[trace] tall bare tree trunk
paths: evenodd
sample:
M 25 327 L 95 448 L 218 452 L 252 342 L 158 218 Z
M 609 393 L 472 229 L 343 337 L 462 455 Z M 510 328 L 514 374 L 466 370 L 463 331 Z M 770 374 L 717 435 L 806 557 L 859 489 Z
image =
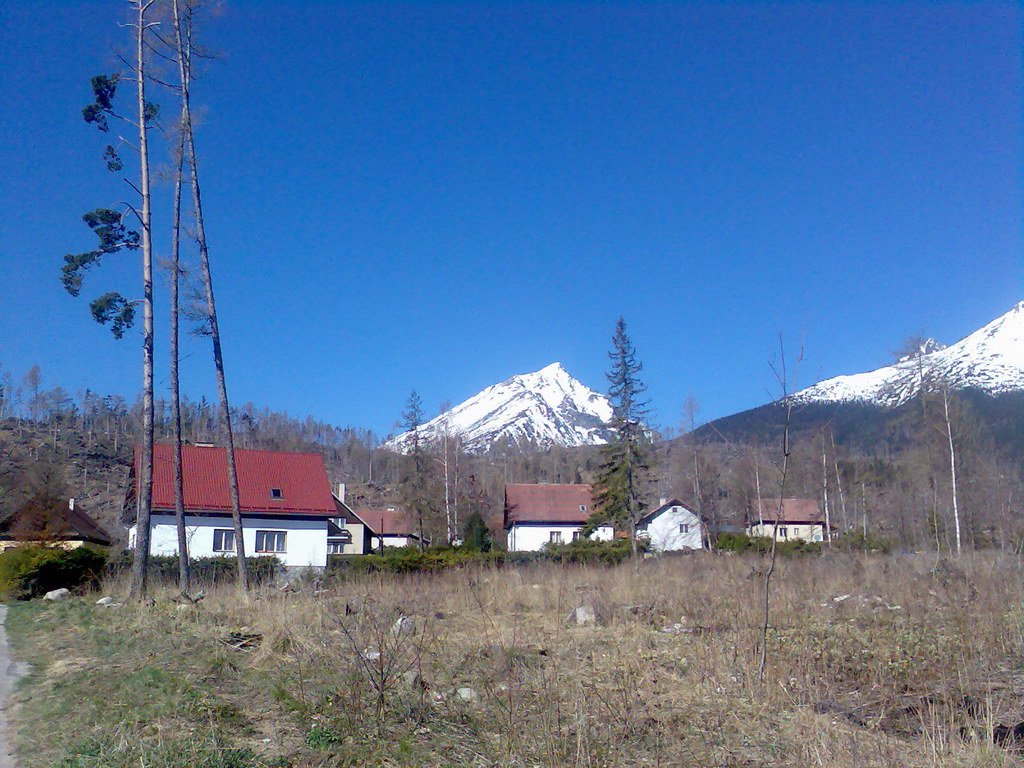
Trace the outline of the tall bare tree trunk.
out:
M 832 541 L 831 533 L 830 516 L 828 489 L 828 478 L 825 441 L 824 436 L 824 432 L 822 432 L 822 482 L 823 504 L 825 527 L 825 537 L 829 547 L 831 547 Z
M 181 200 L 184 157 L 184 130 L 182 125 L 177 152 L 174 186 L 171 256 L 170 312 L 170 375 L 172 422 L 174 453 L 174 477 L 175 511 L 178 544 L 179 588 L 182 595 L 188 595 L 190 587 L 189 550 L 185 519 L 182 460 L 182 426 L 180 400 L 179 361 L 179 300 Z
M 152 493 L 154 428 L 154 394 L 153 385 L 154 351 L 151 207 L 147 116 L 145 86 L 146 12 L 154 0 L 136 0 L 136 44 L 137 112 L 139 136 L 141 210 L 140 216 L 143 263 L 143 418 L 142 451 L 137 502 L 135 550 L 130 582 L 130 597 L 138 599 L 145 595 L 151 535 L 150 524 Z
M 182 119 L 188 159 L 191 170 L 190 174 L 196 229 L 195 233 L 199 248 L 219 395 L 221 416 L 225 431 L 227 465 L 235 543 L 238 585 L 243 590 L 248 590 L 248 578 L 235 458 L 233 430 L 225 376 L 221 341 L 203 214 L 197 157 L 194 142 L 194 134 L 190 108 L 190 80 L 192 7 L 186 0 L 183 4 L 185 9 L 184 23 L 179 11 L 179 0 L 173 0 L 173 11 L 182 102 Z
M 962 555 L 961 528 L 958 503 L 956 461 L 949 409 L 949 396 L 948 387 L 943 387 L 943 399 L 944 415 L 949 451 L 952 503 L 952 509 L 954 517 L 955 535 L 957 558 Z

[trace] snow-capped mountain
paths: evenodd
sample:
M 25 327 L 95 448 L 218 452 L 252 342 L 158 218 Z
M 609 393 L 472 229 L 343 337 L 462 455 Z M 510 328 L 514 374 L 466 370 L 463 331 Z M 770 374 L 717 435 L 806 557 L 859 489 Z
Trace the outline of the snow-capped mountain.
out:
M 595 445 L 606 443 L 610 432 L 606 426 L 612 415 L 612 410 L 607 398 L 577 381 L 557 361 L 536 372 L 514 376 L 501 383 L 491 386 L 421 426 L 419 432 L 421 440 L 432 442 L 440 440 L 446 429 L 451 440 L 458 434 L 465 449 L 471 452 L 483 451 L 493 444 L 506 441 L 522 446 L 533 445 L 541 447 Z M 407 448 L 410 433 L 403 433 L 388 441 L 384 446 L 401 452 Z
M 792 396 L 795 401 L 803 403 L 824 402 L 858 402 L 889 406 L 901 405 L 915 396 L 925 381 L 954 390 L 974 389 L 993 395 L 1024 390 L 1024 302 L 1020 302 L 1008 312 L 955 344 L 943 347 L 930 339 L 921 349 L 921 353 L 908 355 L 895 364 L 864 373 L 836 377 L 823 381 Z

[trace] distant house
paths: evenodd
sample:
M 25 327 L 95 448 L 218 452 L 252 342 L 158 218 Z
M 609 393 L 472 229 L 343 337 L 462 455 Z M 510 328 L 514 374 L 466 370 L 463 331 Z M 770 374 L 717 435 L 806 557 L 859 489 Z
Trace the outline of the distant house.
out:
M 676 498 L 662 500 L 639 520 L 637 526 L 637 537 L 648 541 L 652 550 L 657 552 L 702 549 L 704 545 L 704 537 L 701 517 L 686 507 Z
M 790 498 L 783 499 L 780 510 L 779 499 L 762 499 L 754 503 L 750 521 L 747 527 L 747 533 L 752 536 L 773 538 L 777 536 L 779 540 L 800 540 L 814 542 L 822 542 L 824 537 L 824 519 L 816 501 L 812 499 Z
M 278 452 L 237 449 L 235 453 L 245 551 L 252 556 L 273 555 L 289 569 L 326 567 L 329 521 L 341 516 L 330 486 L 322 457 L 316 454 Z M 193 557 L 234 554 L 235 545 L 225 448 L 206 445 L 183 445 L 183 484 L 189 554 Z M 177 555 L 175 512 L 173 445 L 157 443 L 154 447 L 154 465 L 151 512 L 151 553 L 158 555 Z M 136 448 L 123 515 L 129 535 L 129 547 L 134 548 L 137 540 L 136 513 L 142 452 Z
M 367 525 L 351 507 L 346 503 L 346 495 L 345 484 L 339 484 L 338 489 L 334 496 L 337 515 L 328 521 L 328 527 L 327 550 L 329 555 L 340 554 L 348 555 L 369 553 L 371 546 L 371 538 L 372 532 Z
M 582 538 L 582 528 L 593 512 L 592 489 L 589 484 L 509 484 L 505 486 L 504 527 L 507 532 L 507 544 L 509 551 L 539 551 L 546 543 L 566 543 Z M 611 526 L 604 525 L 599 527 L 589 538 L 596 540 L 611 541 L 615 533 Z
M 14 519 L 6 531 L 0 535 L 0 552 L 15 547 L 36 544 L 42 544 L 69 549 L 73 549 L 85 545 L 108 547 L 112 544 L 112 538 L 108 532 L 89 515 L 75 505 L 75 499 L 71 498 L 67 508 L 48 514 L 45 520 L 30 521 Z
M 358 515 L 368 525 L 371 542 L 370 547 L 373 551 L 384 547 L 402 547 L 412 545 L 419 545 L 419 537 L 418 526 L 415 519 L 404 511 L 395 507 L 390 506 L 382 509 L 373 509 L 359 510 Z M 429 545 L 429 539 L 424 539 L 424 545 Z

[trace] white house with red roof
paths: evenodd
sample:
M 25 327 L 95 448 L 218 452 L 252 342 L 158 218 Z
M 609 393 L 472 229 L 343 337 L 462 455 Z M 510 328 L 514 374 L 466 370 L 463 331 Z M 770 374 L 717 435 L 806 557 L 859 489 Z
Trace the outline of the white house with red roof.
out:
M 582 529 L 593 511 L 592 488 L 589 484 L 506 484 L 505 489 L 504 526 L 507 532 L 507 546 L 509 551 L 540 551 L 546 543 L 568 543 L 582 537 Z M 594 540 L 610 541 L 615 536 L 612 526 L 605 525 L 600 527 L 589 537 Z
M 337 500 L 332 492 L 322 457 L 316 454 L 236 449 L 235 454 L 245 553 L 250 556 L 276 556 L 288 569 L 323 568 L 327 563 L 329 527 L 333 522 L 335 531 L 345 527 Z M 206 445 L 187 445 L 183 447 L 183 490 L 189 553 L 191 557 L 234 555 L 235 545 L 225 448 Z M 176 556 L 178 547 L 175 512 L 173 444 L 155 444 L 151 513 L 151 554 Z M 142 452 L 137 446 L 124 508 L 130 547 L 134 547 L 137 536 L 135 520 Z

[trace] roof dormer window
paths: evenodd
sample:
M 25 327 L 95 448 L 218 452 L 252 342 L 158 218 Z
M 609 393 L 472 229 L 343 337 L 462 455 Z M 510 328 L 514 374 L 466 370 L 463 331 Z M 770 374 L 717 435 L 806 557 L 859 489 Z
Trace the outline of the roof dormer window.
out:
M 581 504 L 580 506 L 580 510 L 581 512 L 585 512 L 587 511 L 587 507 L 585 504 Z
M 279 500 L 283 499 L 283 492 L 281 488 L 270 488 L 270 498 L 274 500 Z

